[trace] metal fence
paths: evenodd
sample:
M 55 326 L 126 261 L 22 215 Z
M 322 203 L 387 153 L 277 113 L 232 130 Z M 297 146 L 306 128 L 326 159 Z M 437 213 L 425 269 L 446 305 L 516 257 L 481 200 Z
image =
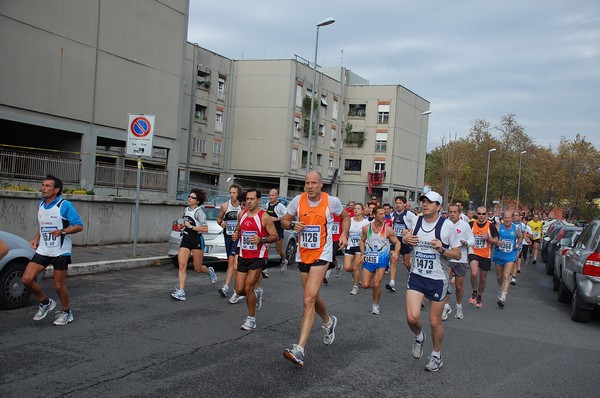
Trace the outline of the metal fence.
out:
M 79 183 L 81 163 L 80 159 L 69 159 L 47 155 L 29 153 L 7 150 L 0 147 L 0 176 L 5 178 L 14 179 L 21 179 L 40 180 L 49 174 L 57 176 L 63 181 L 67 183 Z
M 137 187 L 137 167 L 125 166 L 121 166 L 110 163 L 103 163 L 97 162 L 96 166 L 95 185 L 100 186 L 131 188 Z M 167 190 L 167 183 L 168 175 L 167 171 L 144 168 L 141 171 L 141 189 L 147 189 L 165 191 Z

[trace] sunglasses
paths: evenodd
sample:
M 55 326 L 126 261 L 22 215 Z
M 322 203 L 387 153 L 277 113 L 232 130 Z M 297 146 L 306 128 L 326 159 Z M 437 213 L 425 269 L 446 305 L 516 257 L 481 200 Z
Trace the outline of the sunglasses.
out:
M 190 196 L 192 195 L 188 196 L 188 198 L 191 198 L 197 200 L 197 197 L 195 196 Z
M 488 214 L 486 213 L 479 213 L 478 211 L 477 215 L 483 215 L 484 216 Z

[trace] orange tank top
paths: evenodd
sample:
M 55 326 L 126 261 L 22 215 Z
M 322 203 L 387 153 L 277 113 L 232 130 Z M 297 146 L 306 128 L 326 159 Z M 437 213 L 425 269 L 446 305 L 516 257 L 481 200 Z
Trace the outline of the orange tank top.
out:
M 491 247 L 489 243 L 483 237 L 484 233 L 490 236 L 490 230 L 489 226 L 491 221 L 486 221 L 485 225 L 481 228 L 478 224 L 477 221 L 474 221 L 472 229 L 475 240 L 475 244 L 472 248 L 472 253 L 483 258 L 490 258 L 491 250 L 490 252 Z
M 306 264 L 311 264 L 321 259 L 331 261 L 331 254 L 327 254 L 332 251 L 332 239 L 327 233 L 327 225 L 329 209 L 328 208 L 328 195 L 323 192 L 318 206 L 314 207 L 310 207 L 306 192 L 301 194 L 298 207 L 298 220 L 306 226 L 299 235 L 299 250 L 301 261 Z

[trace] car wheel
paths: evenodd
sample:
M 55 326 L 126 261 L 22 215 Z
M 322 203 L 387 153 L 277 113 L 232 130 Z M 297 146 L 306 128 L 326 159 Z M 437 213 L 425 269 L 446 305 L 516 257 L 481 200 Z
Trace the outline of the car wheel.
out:
M 21 279 L 24 273 L 27 264 L 17 262 L 13 262 L 7 264 L 0 274 L 0 309 L 15 309 L 24 306 L 30 298 L 31 292 L 23 284 Z
M 288 260 L 288 264 L 292 264 L 296 262 L 296 255 L 297 247 L 296 243 L 294 239 L 289 239 L 286 249 L 285 256 L 286 254 L 286 259 Z
M 570 316 L 572 320 L 576 322 L 589 322 L 591 315 L 592 311 L 590 310 L 580 308 L 580 303 L 581 299 L 576 288 L 575 287 L 572 295 Z
M 562 276 L 559 280 L 558 293 L 558 301 L 561 303 L 569 303 L 571 299 L 571 294 L 567 288 L 562 280 Z
M 555 276 L 557 275 L 553 275 L 553 289 L 554 291 L 558 291 L 559 289 L 560 280 Z
M 546 266 L 545 264 L 546 270 L 546 274 L 549 275 L 553 275 L 554 273 L 553 265 L 550 264 L 550 261 L 546 261 Z

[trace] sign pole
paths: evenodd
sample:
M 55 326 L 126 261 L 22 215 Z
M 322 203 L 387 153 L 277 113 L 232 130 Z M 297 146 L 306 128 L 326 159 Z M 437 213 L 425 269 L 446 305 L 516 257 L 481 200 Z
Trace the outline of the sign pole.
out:
M 136 199 L 134 219 L 134 237 L 133 252 L 133 256 L 136 257 L 137 242 L 138 238 L 139 214 L 140 195 L 141 183 L 141 159 L 137 158 L 137 174 L 136 195 Z

